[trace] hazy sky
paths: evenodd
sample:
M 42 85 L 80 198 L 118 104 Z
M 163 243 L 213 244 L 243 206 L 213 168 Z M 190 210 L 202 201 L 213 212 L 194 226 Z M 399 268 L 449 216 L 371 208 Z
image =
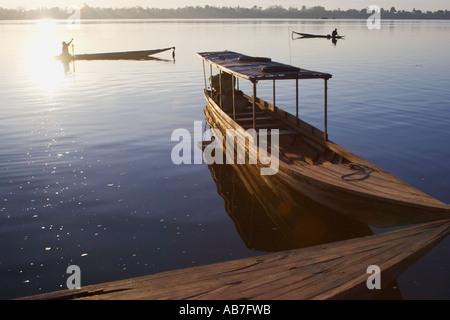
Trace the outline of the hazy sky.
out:
M 304 5 L 308 7 L 320 5 L 328 9 L 348 9 L 352 8 L 361 9 L 370 5 L 377 5 L 388 10 L 394 5 L 397 9 L 410 11 L 414 8 L 422 10 L 429 10 L 434 11 L 440 9 L 450 9 L 450 0 L 389 0 L 344 0 L 340 1 L 334 0 L 1 0 L 0 7 L 12 8 L 16 8 L 20 6 L 27 8 L 46 7 L 67 7 L 72 5 L 81 6 L 85 3 L 93 7 L 130 7 L 137 6 L 148 7 L 173 8 L 189 6 L 205 5 L 222 6 L 232 6 L 251 7 L 255 5 L 265 8 L 271 5 L 280 5 L 284 7 L 300 7 Z

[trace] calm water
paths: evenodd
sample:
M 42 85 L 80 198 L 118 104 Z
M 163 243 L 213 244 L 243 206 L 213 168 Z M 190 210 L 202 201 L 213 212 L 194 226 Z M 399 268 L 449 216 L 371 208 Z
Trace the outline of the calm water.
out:
M 201 61 L 195 52 L 227 49 L 333 74 L 329 84 L 329 133 L 332 140 L 387 170 L 445 203 L 450 203 L 450 82 L 449 78 L 450 22 L 434 21 L 384 21 L 381 30 L 369 30 L 364 21 L 216 21 L 100 22 L 71 27 L 63 22 L 1 23 L 0 74 L 0 298 L 6 299 L 66 288 L 66 268 L 73 264 L 80 266 L 84 285 L 239 258 L 383 231 L 340 216 L 331 210 L 311 205 L 305 198 L 294 223 L 289 219 L 290 231 L 282 229 L 287 220 L 271 219 L 270 204 L 258 203 L 234 170 L 203 165 L 173 165 L 170 156 L 173 145 L 171 135 L 174 129 L 185 128 L 193 132 L 194 121 L 204 121 L 203 73 Z M 450 299 L 450 239 L 446 239 L 398 278 L 398 289 L 404 299 Z M 52 56 L 59 54 L 61 41 L 75 38 L 75 51 L 81 53 L 139 50 L 176 46 L 176 62 L 169 52 L 158 54 L 164 61 L 79 61 L 67 71 Z M 303 81 L 300 89 L 301 117 L 322 129 L 322 81 Z M 327 39 L 292 40 L 290 32 L 329 33 L 335 28 L 347 37 L 335 46 Z M 280 84 L 276 99 L 280 107 L 292 111 L 295 107 L 294 83 Z M 259 95 L 271 99 L 271 87 L 260 86 Z

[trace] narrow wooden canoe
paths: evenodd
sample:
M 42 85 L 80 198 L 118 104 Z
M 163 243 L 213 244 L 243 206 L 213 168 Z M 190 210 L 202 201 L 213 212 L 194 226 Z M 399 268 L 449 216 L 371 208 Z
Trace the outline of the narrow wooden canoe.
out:
M 325 35 L 318 35 L 305 33 L 301 33 L 293 31 L 292 33 L 293 35 L 295 34 L 301 37 L 306 38 L 325 38 L 330 39 L 332 38 L 337 39 L 341 39 L 345 37 L 346 36 L 339 36 L 341 35 L 335 36 L 333 37 L 333 36 L 329 34 Z
M 89 54 L 77 54 L 74 56 L 70 55 L 70 56 L 63 55 L 57 56 L 61 60 L 121 60 L 142 60 L 153 59 L 152 55 L 163 52 L 171 50 L 175 50 L 175 47 L 168 48 L 149 50 L 135 51 L 119 52 L 99 53 Z
M 367 299 L 374 298 L 386 289 L 402 273 L 449 234 L 450 228 L 450 220 L 443 220 L 371 236 L 336 242 L 329 244 L 282 252 L 167 272 L 124 280 L 86 286 L 79 289 L 65 290 L 21 298 L 27 300 L 74 299 L 95 300 L 233 300 L 270 300 L 281 299 L 286 300 Z M 369 278 L 372 274 L 367 272 L 368 266 L 378 266 L 380 270 L 380 281 L 381 289 L 369 289 L 367 285 Z
M 249 97 L 228 84 L 223 83 L 220 89 L 212 83 L 212 89 L 205 89 L 204 93 L 207 103 L 205 114 L 211 125 L 226 134 L 226 130 L 269 129 L 279 129 L 279 168 L 275 178 L 290 188 L 336 211 L 347 214 L 367 224 L 378 227 L 388 227 L 418 223 L 441 219 L 450 218 L 450 207 L 438 200 L 420 191 L 379 167 L 345 149 L 329 140 L 327 133 L 322 131 L 281 109 L 259 98 Z M 223 80 L 227 79 L 226 74 L 253 82 L 255 93 L 257 81 L 281 79 L 325 79 L 325 85 L 331 75 L 303 69 L 296 71 L 281 64 L 280 70 L 286 69 L 290 71 L 264 72 L 265 67 L 277 68 L 279 64 L 272 62 L 239 62 L 241 54 L 228 51 L 224 52 L 198 53 L 203 59 L 221 70 Z M 248 152 L 258 152 L 256 146 L 245 147 Z M 269 183 L 272 178 L 268 176 L 261 176 Z M 234 89 L 226 91 L 225 87 Z M 231 91 L 235 92 L 233 100 Z

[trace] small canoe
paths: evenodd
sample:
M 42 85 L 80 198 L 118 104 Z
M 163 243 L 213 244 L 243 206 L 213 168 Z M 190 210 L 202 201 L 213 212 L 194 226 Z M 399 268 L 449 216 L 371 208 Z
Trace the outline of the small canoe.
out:
M 301 33 L 293 31 L 292 33 L 304 38 L 318 38 L 337 39 L 341 39 L 345 37 L 346 36 L 340 36 L 340 35 L 333 37 L 333 36 L 329 34 L 325 35 L 318 35 L 305 33 Z
M 158 49 L 150 50 L 134 51 L 118 52 L 100 53 L 88 54 L 76 54 L 75 56 L 71 55 L 67 56 L 68 55 L 61 55 L 56 58 L 64 61 L 83 60 L 142 60 L 155 59 L 151 56 L 166 51 L 173 50 L 173 57 L 174 55 L 175 47 L 171 47 L 169 48 Z
M 135 278 L 85 286 L 80 289 L 64 290 L 21 298 L 18 300 L 59 300 L 63 299 L 94 300 L 278 300 L 348 300 L 377 298 L 383 291 L 388 290 L 395 279 L 426 253 L 430 251 L 449 234 L 450 220 L 444 220 L 380 234 L 305 248 L 268 254 L 259 256 L 166 272 Z M 376 278 L 374 271 L 368 272 L 369 266 L 378 266 L 380 289 L 371 287 L 376 281 L 370 281 Z

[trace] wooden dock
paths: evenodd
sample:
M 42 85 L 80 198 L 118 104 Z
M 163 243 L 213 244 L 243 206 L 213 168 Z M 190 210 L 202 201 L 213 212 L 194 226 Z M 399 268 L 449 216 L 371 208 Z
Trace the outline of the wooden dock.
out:
M 373 264 L 381 269 L 381 289 L 393 282 L 406 269 L 436 245 L 450 233 L 450 220 L 442 220 L 390 232 L 305 248 L 203 266 L 195 267 L 124 280 L 87 286 L 80 289 L 65 290 L 21 298 L 27 300 L 77 299 L 98 300 L 251 300 L 255 300 L 358 299 L 370 299 L 377 295 L 381 290 L 368 289 L 367 282 L 372 275 L 366 269 Z

